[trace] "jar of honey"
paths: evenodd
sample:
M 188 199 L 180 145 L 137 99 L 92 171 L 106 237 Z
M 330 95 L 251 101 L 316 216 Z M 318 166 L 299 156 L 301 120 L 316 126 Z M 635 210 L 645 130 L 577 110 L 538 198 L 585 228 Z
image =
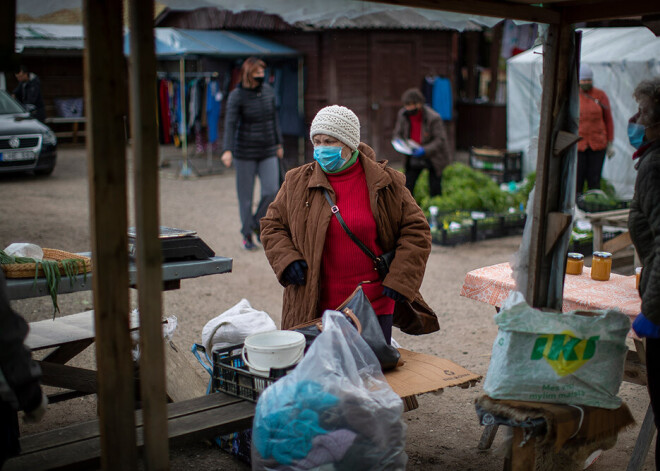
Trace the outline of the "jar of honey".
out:
M 636 289 L 639 289 L 639 286 L 641 277 L 642 267 L 636 267 L 635 269 L 636 285 L 635 283 Z
M 571 252 L 567 254 L 566 274 L 573 275 L 581 275 L 583 271 L 584 261 L 584 255 L 580 253 Z
M 592 257 L 591 278 L 598 281 L 608 281 L 610 277 L 612 261 L 612 254 L 608 252 L 594 252 Z

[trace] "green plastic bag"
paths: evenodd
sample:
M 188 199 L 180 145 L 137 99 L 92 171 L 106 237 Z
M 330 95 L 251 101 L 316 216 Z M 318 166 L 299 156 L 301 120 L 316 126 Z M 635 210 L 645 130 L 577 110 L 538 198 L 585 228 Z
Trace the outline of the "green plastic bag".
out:
M 616 396 L 622 381 L 625 357 L 627 352 L 626 337 L 630 327 L 630 319 L 616 310 L 591 311 L 592 316 L 579 314 L 575 311 L 564 313 L 548 313 L 530 307 L 520 292 L 512 292 L 495 318 L 499 331 L 493 346 L 491 360 L 483 389 L 491 398 L 582 405 L 613 409 L 620 407 L 621 399 Z

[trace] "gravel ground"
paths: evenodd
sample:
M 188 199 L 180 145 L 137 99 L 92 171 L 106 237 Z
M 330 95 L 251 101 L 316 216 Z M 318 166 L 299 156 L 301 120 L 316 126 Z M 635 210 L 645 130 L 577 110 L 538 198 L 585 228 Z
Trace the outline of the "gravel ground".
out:
M 268 312 L 277 323 L 280 319 L 282 290 L 261 250 L 250 252 L 242 250 L 233 170 L 200 178 L 177 179 L 177 149 L 161 148 L 162 154 L 171 166 L 160 171 L 161 225 L 197 230 L 200 237 L 219 254 L 234 259 L 233 273 L 182 281 L 181 289 L 163 293 L 164 315 L 179 318 L 174 342 L 187 348 L 201 338 L 201 329 L 206 322 L 246 297 L 254 307 Z M 447 358 L 480 375 L 485 375 L 496 330 L 493 320 L 494 307 L 458 296 L 464 276 L 471 269 L 507 261 L 520 244 L 520 237 L 516 236 L 453 247 L 433 246 L 421 292 L 440 317 L 440 332 L 420 337 L 408 336 L 395 329 L 394 337 L 405 348 Z M 0 199 L 6 202 L 0 209 L 0 248 L 15 242 L 31 242 L 42 246 L 72 251 L 89 251 L 91 246 L 90 239 L 86 154 L 84 148 L 60 146 L 58 164 L 52 176 L 43 179 L 28 175 L 0 176 Z M 419 397 L 419 408 L 403 415 L 408 426 L 406 448 L 410 470 L 466 470 L 493 471 L 502 469 L 502 458 L 494 451 L 503 441 L 503 433 L 498 433 L 492 450 L 481 452 L 477 448 L 481 430 L 472 403 L 483 392 L 479 384 L 471 389 L 450 388 L 440 395 L 428 394 Z M 598 471 L 625 469 L 648 403 L 644 387 L 624 383 L 619 394 L 628 403 L 638 424 L 621 433 L 616 447 L 607 451 L 590 469 Z M 171 469 L 242 470 L 249 467 L 228 456 L 209 443 L 202 442 L 171 450 Z M 96 415 L 96 398 L 92 396 L 52 405 L 41 424 L 22 426 L 25 435 L 93 419 Z M 13 307 L 30 321 L 46 319 L 53 315 L 49 297 L 14 301 Z M 92 293 L 62 295 L 59 301 L 63 316 L 92 308 Z M 95 348 L 90 347 L 70 363 L 75 366 L 95 368 Z M 651 450 L 643 470 L 653 470 L 653 454 Z M 202 158 L 195 165 L 201 169 L 207 168 Z M 206 374 L 194 361 L 191 354 L 191 366 Z

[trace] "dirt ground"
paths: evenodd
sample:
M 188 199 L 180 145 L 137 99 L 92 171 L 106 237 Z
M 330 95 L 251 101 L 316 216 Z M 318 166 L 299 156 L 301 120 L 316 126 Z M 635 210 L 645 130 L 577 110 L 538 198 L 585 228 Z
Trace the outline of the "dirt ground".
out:
M 233 258 L 233 273 L 182 281 L 181 289 L 163 293 L 164 315 L 177 317 L 179 325 L 173 340 L 186 348 L 201 340 L 201 329 L 206 322 L 246 297 L 254 307 L 268 312 L 277 323 L 280 319 L 282 291 L 262 251 L 247 252 L 242 249 L 233 171 L 195 179 L 176 178 L 177 164 L 168 168 L 161 170 L 161 225 L 196 230 L 200 236 L 217 254 Z M 464 298 L 459 295 L 465 273 L 476 268 L 507 261 L 520 244 L 519 236 L 457 246 L 453 248 L 433 246 L 421 292 L 440 317 L 440 332 L 420 337 L 408 336 L 395 329 L 393 336 L 405 348 L 446 358 L 480 375 L 486 375 L 493 340 L 496 334 L 492 306 Z M 0 200 L 6 201 L 0 208 L 0 248 L 15 242 L 31 242 L 42 246 L 76 252 L 91 250 L 86 156 L 84 148 L 60 146 L 58 165 L 51 177 L 0 176 Z M 503 441 L 504 432 L 499 433 L 491 450 L 481 452 L 476 448 L 483 428 L 478 424 L 473 402 L 483 391 L 479 384 L 471 389 L 450 388 L 440 395 L 428 394 L 419 397 L 419 409 L 403 414 L 408 426 L 406 448 L 410 470 L 465 470 L 494 471 L 502 469 L 502 458 L 494 451 Z M 626 469 L 648 402 L 646 389 L 624 382 L 619 394 L 630 407 L 638 424 L 620 434 L 616 447 L 607 451 L 590 469 L 597 471 Z M 219 470 L 250 469 L 209 443 L 202 442 L 171 450 L 171 469 Z M 52 405 L 41 424 L 21 426 L 25 435 L 93 419 L 96 414 L 96 397 L 90 396 Z M 13 307 L 29 321 L 47 319 L 53 314 L 49 298 L 13 301 Z M 63 316 L 92 308 L 92 293 L 61 295 L 59 302 Z M 94 348 L 90 347 L 70 363 L 75 366 L 95 368 Z M 653 470 L 653 453 L 651 449 L 643 469 Z M 179 154 L 174 148 L 163 148 L 163 155 L 172 157 Z

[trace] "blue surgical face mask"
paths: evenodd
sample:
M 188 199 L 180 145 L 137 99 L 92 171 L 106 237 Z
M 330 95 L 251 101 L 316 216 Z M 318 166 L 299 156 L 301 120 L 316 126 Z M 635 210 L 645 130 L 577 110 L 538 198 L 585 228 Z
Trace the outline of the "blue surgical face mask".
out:
M 341 158 L 342 147 L 336 146 L 316 146 L 314 149 L 314 158 L 325 172 L 334 172 L 340 169 L 346 162 Z
M 636 149 L 640 148 L 644 141 L 645 133 L 645 126 L 637 123 L 628 123 L 628 135 L 630 144 Z

